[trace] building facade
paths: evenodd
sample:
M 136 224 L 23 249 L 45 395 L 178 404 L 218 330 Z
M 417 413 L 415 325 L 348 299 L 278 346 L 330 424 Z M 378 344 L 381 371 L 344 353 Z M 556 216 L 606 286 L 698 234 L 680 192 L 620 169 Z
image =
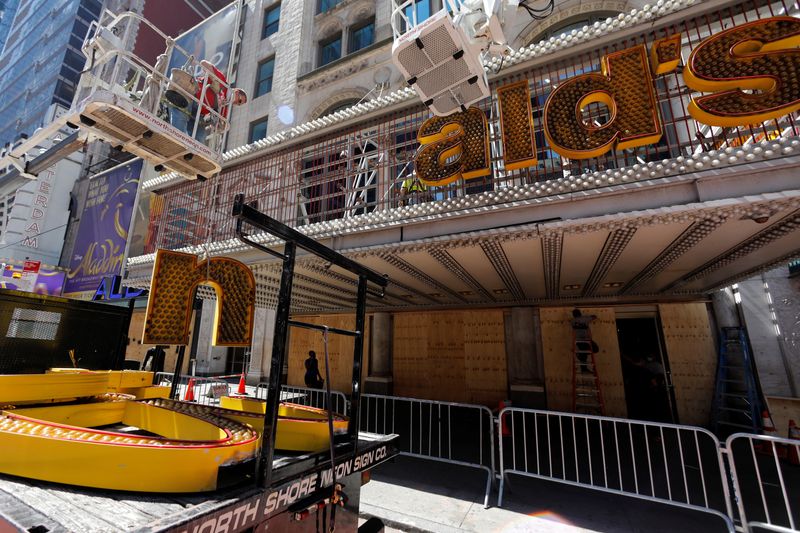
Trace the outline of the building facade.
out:
M 460 155 L 486 153 L 485 167 L 443 157 L 431 159 L 434 168 L 453 166 L 468 176 L 443 183 L 412 186 L 420 176 L 420 131 L 437 124 L 392 65 L 388 2 L 345 1 L 249 3 L 237 83 L 257 89 L 248 107 L 236 110 L 222 174 L 206 183 L 154 179 L 143 186 L 158 198 L 160 209 L 151 213 L 148 246 L 128 263 L 130 281 L 146 287 L 157 247 L 237 258 L 252 266 L 258 283 L 256 329 L 248 371 L 251 380 L 261 380 L 269 372 L 270 338 L 281 265 L 235 240 L 230 210 L 236 192 L 267 214 L 390 277 L 386 296 L 369 295 L 367 389 L 424 398 L 491 404 L 508 397 L 520 404 L 569 411 L 573 400 L 572 309 L 596 316 L 590 330 L 599 348 L 596 359 L 608 415 L 707 425 L 716 371 L 718 327 L 748 326 L 765 395 L 796 395 L 795 327 L 779 325 L 794 318 L 795 293 L 784 266 L 799 253 L 800 192 L 794 180 L 800 147 L 795 110 L 746 125 L 713 126 L 696 119 L 688 110 L 699 93 L 686 87 L 688 56 L 713 34 L 780 16 L 796 22 L 797 7 L 780 1 L 763 3 L 671 1 L 652 6 L 631 2 L 564 2 L 543 22 L 519 16 L 508 22 L 506 34 L 516 53 L 487 64 L 492 95 L 461 120 Z M 576 143 L 618 123 L 627 87 L 650 91 L 660 133 L 649 141 L 583 155 L 566 156 L 554 148 L 553 130 L 546 131 L 546 106 L 559 87 L 584 74 L 608 72 L 608 59 L 638 48 L 648 53 L 658 44 L 651 76 L 649 59 L 639 71 L 619 67 L 627 81 L 610 89 L 617 101 L 590 101 L 574 110 Z M 314 258 L 298 257 L 293 315 L 333 326 L 350 326 L 355 280 Z M 191 350 L 199 368 L 221 371 L 224 359 L 242 355 L 209 346 L 204 321 L 213 305 L 206 301 L 195 329 L 198 347 Z M 302 385 L 302 362 L 308 349 L 322 350 L 319 334 L 292 332 L 288 382 Z M 349 391 L 347 342 L 331 343 L 333 386 Z M 661 368 L 658 388 L 649 390 L 642 368 L 653 360 Z M 521 138 L 532 150 L 523 164 L 512 164 Z M 765 278 L 769 283 L 788 303 L 779 305 L 763 291 Z M 521 122 L 502 122 L 510 109 L 523 110 Z M 280 241 L 256 235 L 263 245 L 280 247 Z M 477 120 L 477 137 L 463 134 Z M 503 100 L 521 94 L 514 105 Z

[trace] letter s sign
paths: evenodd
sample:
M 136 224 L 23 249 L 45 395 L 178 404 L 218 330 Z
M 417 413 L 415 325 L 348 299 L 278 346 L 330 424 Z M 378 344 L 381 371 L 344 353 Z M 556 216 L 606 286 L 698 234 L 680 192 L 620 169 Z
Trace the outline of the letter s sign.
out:
M 688 109 L 693 118 L 707 125 L 727 127 L 742 126 L 779 118 L 800 109 L 800 50 L 795 50 L 800 44 L 800 19 L 792 17 L 772 17 L 734 27 L 712 36 L 704 41 L 691 52 L 683 75 L 685 84 L 693 90 L 717 93 L 693 98 Z

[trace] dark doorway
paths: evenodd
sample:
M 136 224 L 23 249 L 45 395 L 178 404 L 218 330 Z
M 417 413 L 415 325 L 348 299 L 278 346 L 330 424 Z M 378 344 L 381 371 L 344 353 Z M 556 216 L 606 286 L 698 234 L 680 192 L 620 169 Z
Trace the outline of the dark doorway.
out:
M 226 361 L 226 367 L 225 374 L 228 375 L 240 374 L 246 370 L 246 365 L 249 361 L 249 348 L 245 347 L 230 347 L 228 350 L 228 355 Z
M 675 421 L 672 397 L 669 387 L 669 368 L 663 351 L 656 316 L 651 317 L 617 318 L 616 322 L 621 359 L 625 393 L 629 419 L 633 419 L 671 423 Z

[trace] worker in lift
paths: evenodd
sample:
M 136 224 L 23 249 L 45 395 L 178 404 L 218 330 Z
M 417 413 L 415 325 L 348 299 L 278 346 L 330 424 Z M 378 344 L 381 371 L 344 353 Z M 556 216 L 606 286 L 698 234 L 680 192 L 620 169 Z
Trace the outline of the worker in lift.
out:
M 228 118 L 229 89 L 225 75 L 210 62 L 203 59 L 200 64 L 207 75 L 194 79 L 190 86 L 182 87 L 186 89 L 192 89 L 196 100 L 190 103 L 176 91 L 168 91 L 166 96 L 171 105 L 170 114 L 170 121 L 174 126 L 191 135 L 195 128 L 195 120 L 199 117 L 195 138 L 205 144 L 209 132 L 216 133 L 224 131 L 222 120 Z M 247 102 L 247 95 L 244 90 L 237 88 L 230 88 L 232 105 L 241 105 Z M 198 113 L 198 102 L 202 102 Z

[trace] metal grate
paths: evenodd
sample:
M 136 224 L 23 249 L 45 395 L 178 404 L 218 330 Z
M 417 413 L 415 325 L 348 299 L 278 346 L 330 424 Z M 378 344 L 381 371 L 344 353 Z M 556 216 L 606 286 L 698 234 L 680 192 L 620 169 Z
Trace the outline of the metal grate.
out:
M 10 338 L 23 338 L 28 339 L 51 340 L 55 339 L 61 319 L 61 313 L 19 308 L 15 308 L 13 312 L 6 336 Z
M 452 84 L 456 81 L 470 77 L 469 67 L 463 57 L 456 61 L 451 61 L 441 65 L 420 77 L 417 83 L 420 89 L 426 94 L 432 95 L 436 94 Z
M 449 58 L 458 51 L 458 47 L 446 27 L 440 26 L 420 38 L 428 55 L 435 65 Z
M 52 367 L 70 367 L 74 364 L 86 369 L 112 369 L 121 367 L 130 318 L 130 311 L 128 307 L 27 294 L 15 291 L 0 291 L 0 374 L 40 373 Z M 72 349 L 75 361 L 69 356 Z
M 412 42 L 407 45 L 404 49 L 399 52 L 398 59 L 411 76 L 415 76 L 424 71 L 432 67 L 433 65 L 423 51 L 418 48 L 416 44 Z

